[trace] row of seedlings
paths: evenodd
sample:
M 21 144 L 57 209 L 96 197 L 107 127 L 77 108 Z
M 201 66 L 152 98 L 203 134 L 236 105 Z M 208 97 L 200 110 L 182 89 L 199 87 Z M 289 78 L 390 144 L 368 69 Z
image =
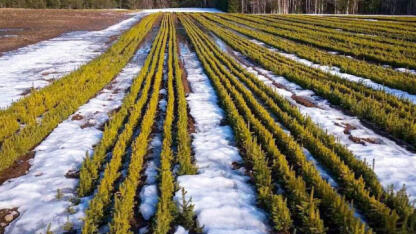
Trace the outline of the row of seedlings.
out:
M 161 195 L 158 204 L 153 230 L 156 233 L 164 234 L 172 230 L 172 225 L 182 225 L 188 230 L 192 230 L 196 232 L 202 231 L 198 224 L 194 219 L 193 209 L 191 204 L 185 204 L 189 201 L 183 201 L 179 210 L 173 201 L 173 196 L 176 191 L 177 187 L 175 183 L 175 174 L 180 175 L 188 175 L 197 173 L 197 169 L 192 160 L 191 149 L 191 138 L 188 131 L 188 111 L 187 104 L 183 82 L 183 73 L 179 58 L 178 40 L 176 34 L 176 18 L 172 14 L 170 19 L 171 34 L 169 44 L 168 67 L 168 98 L 164 128 L 164 139 L 162 145 L 159 190 Z M 175 162 L 178 165 L 177 170 L 173 172 Z M 172 134 L 175 129 L 176 134 Z M 176 147 L 176 151 L 171 148 Z M 176 135 L 176 142 L 174 141 Z
M 334 34 L 320 32 L 316 30 L 308 30 L 304 28 L 299 28 L 297 31 L 293 26 L 283 24 L 279 22 L 272 22 L 262 19 L 256 17 L 239 14 L 237 15 L 219 15 L 219 16 L 245 26 L 255 28 L 256 30 L 265 32 L 303 44 L 322 49 L 341 53 L 362 60 L 389 65 L 396 67 L 401 67 L 416 68 L 415 57 L 416 59 L 416 48 L 407 46 L 401 46 L 384 43 L 374 42 L 368 42 L 369 45 L 364 45 L 356 43 L 353 43 L 354 40 L 346 36 L 337 36 Z
M 117 139 L 111 152 L 111 159 L 106 165 L 101 179 L 87 210 L 82 233 L 94 233 L 98 231 L 100 226 L 106 223 L 106 216 L 110 213 L 112 200 L 114 199 L 114 210 L 111 212 L 113 216 L 110 227 L 112 231 L 125 233 L 130 227 L 130 219 L 133 213 L 134 198 L 140 178 L 140 174 L 143 164 L 143 158 L 147 151 L 148 141 L 154 122 L 158 101 L 163 71 L 164 56 L 168 34 L 167 19 L 163 16 L 159 32 L 153 44 L 152 50 L 146 59 L 151 61 L 150 69 L 144 66 L 139 76 L 143 76 L 146 83 L 143 87 L 138 99 L 130 109 L 131 111 L 129 117 Z M 122 180 L 120 171 L 123 161 L 128 161 L 128 175 Z M 131 151 L 129 161 L 126 157 L 129 144 Z M 118 187 L 118 191 L 116 194 L 116 181 L 124 180 Z M 136 138 L 135 130 L 137 126 L 140 130 Z M 146 60 L 145 64 L 150 64 Z
M 368 34 L 377 35 L 398 39 L 410 41 L 416 41 L 416 36 L 409 33 L 410 27 L 404 27 L 397 28 L 397 24 L 395 25 L 390 24 L 387 22 L 382 22 L 382 24 L 377 24 L 363 20 L 349 20 L 341 19 L 337 17 L 324 17 L 326 18 L 311 16 L 290 16 L 288 18 L 309 20 L 307 21 L 313 23 L 317 23 L 326 27 L 334 27 L 342 30 L 351 32 Z M 275 15 L 271 17 L 276 17 Z
M 307 33 L 313 35 L 318 35 L 326 37 L 331 39 L 336 42 L 332 44 L 337 44 L 339 45 L 347 43 L 351 44 L 350 49 L 354 50 L 357 48 L 362 47 L 366 49 L 373 49 L 388 52 L 392 49 L 399 51 L 406 50 L 406 47 L 411 50 L 415 49 L 414 43 L 406 41 L 395 39 L 389 38 L 370 35 L 350 33 L 323 27 L 316 26 L 312 24 L 306 24 L 295 22 L 283 20 L 279 18 L 270 17 L 262 15 L 257 15 L 248 19 L 259 19 L 259 22 L 267 23 L 268 26 L 273 26 L 273 28 L 278 28 L 277 24 L 281 24 L 281 27 L 284 29 L 290 28 L 297 32 L 302 33 Z
M 156 73 L 155 74 L 155 82 L 153 86 L 153 91 L 147 108 L 144 116 L 141 122 L 140 131 L 138 136 L 132 144 L 132 152 L 126 178 L 125 177 L 119 188 L 114 204 L 114 209 L 112 213 L 112 220 L 110 226 L 110 233 L 128 233 L 132 226 L 130 221 L 134 218 L 135 200 L 137 192 L 141 179 L 141 174 L 144 163 L 144 159 L 148 152 L 149 141 L 149 137 L 155 125 L 159 103 L 160 90 L 162 83 L 164 70 L 165 56 L 167 44 L 171 37 L 171 29 L 169 25 L 170 20 L 168 15 L 163 15 L 162 30 L 164 34 Z
M 174 35 L 176 32 L 173 24 L 172 15 L 169 15 L 169 26 L 168 59 L 167 91 L 167 100 L 166 113 L 163 128 L 163 134 L 162 149 L 160 158 L 159 179 L 159 189 L 160 197 L 158 202 L 153 231 L 160 234 L 168 233 L 171 228 L 171 224 L 175 217 L 175 211 L 176 207 L 173 201 L 173 194 L 175 191 L 174 177 L 172 163 L 174 159 L 174 151 L 172 150 L 173 140 L 173 136 L 172 132 L 175 113 L 175 106 L 174 75 L 173 52 L 174 51 L 173 44 L 175 43 L 175 39 Z
M 123 154 L 125 148 L 133 134 L 133 128 L 135 128 L 142 114 L 141 110 L 146 103 L 149 90 L 151 86 L 151 81 L 147 77 L 151 77 L 155 70 L 157 63 L 157 61 L 153 59 L 153 56 L 157 55 L 161 45 L 154 43 L 146 59 L 142 68 L 130 87 L 129 92 L 125 97 L 119 110 L 111 116 L 111 118 L 104 128 L 103 135 L 99 143 L 94 148 L 93 155 L 85 159 L 80 170 L 80 182 L 78 188 L 78 195 L 82 197 L 90 195 L 96 188 L 100 172 L 107 157 L 108 152 L 111 151 L 116 154 Z M 160 40 L 161 34 L 159 33 L 155 39 L 156 42 Z M 126 129 L 124 124 L 129 124 L 133 126 Z
M 336 23 L 331 23 L 325 20 L 314 19 L 302 18 L 288 17 L 282 16 L 269 15 L 261 17 L 266 20 L 271 20 L 276 19 L 281 20 L 292 23 L 296 23 L 296 25 L 302 26 L 315 29 L 329 32 L 340 33 L 354 37 L 363 38 L 392 44 L 396 44 L 409 46 L 414 47 L 411 42 L 405 40 L 383 36 L 381 35 L 374 34 L 370 31 L 360 31 L 360 29 L 356 27 L 342 24 L 340 25 Z M 357 23 L 362 23 L 362 20 Z

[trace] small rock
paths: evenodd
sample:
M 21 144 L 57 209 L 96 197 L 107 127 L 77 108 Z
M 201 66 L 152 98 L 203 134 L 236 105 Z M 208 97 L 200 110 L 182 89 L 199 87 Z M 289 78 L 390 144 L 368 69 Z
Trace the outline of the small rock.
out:
M 240 169 L 243 165 L 242 164 L 237 162 L 233 162 L 232 164 L 232 168 L 235 170 L 236 170 Z
M 78 114 L 74 115 L 71 119 L 72 120 L 81 120 L 85 117 L 81 116 L 83 115 Z
M 12 221 L 13 221 L 14 217 L 13 214 L 7 214 L 4 218 L 5 221 L 9 223 Z
M 68 171 L 65 175 L 66 178 L 76 179 L 80 177 L 79 176 L 80 172 L 77 170 L 72 169 Z

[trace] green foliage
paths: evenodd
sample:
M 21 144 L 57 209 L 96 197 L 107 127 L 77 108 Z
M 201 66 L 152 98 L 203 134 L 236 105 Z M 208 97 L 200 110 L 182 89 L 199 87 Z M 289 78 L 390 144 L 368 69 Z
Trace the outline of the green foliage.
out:
M 191 139 L 188 132 L 189 128 L 188 123 L 188 112 L 187 99 L 186 101 L 184 86 L 182 81 L 184 73 L 183 73 L 179 59 L 179 50 L 177 44 L 176 31 L 173 35 L 173 52 L 174 79 L 174 83 L 176 87 L 176 91 L 177 107 L 178 117 L 176 127 L 177 133 L 176 137 L 177 145 L 177 160 L 179 164 L 179 168 L 178 175 L 194 174 L 198 171 L 196 167 L 192 162 L 191 147 Z
M 241 6 L 240 2 L 242 1 L 238 0 L 228 0 L 227 3 L 227 12 L 233 13 L 236 12 L 241 12 Z
M 306 23 L 311 27 L 316 26 L 322 26 L 314 28 L 321 30 L 325 29 L 326 30 L 336 31 L 341 34 L 348 35 L 353 35 L 354 37 L 365 38 L 374 38 L 372 40 L 402 45 L 408 45 L 412 47 L 411 42 L 415 40 L 414 33 L 410 33 L 405 29 L 410 25 L 401 25 L 395 24 L 385 21 L 381 23 L 373 22 L 369 22 L 362 20 L 351 20 L 339 18 L 326 18 L 310 16 L 303 16 L 287 15 L 285 16 L 271 16 L 266 18 L 270 20 L 275 19 L 279 19 L 291 22 Z M 391 18 L 391 17 L 387 20 L 393 20 L 397 18 Z M 343 29 L 341 31 L 333 29 Z
M 160 193 L 159 201 L 157 207 L 156 216 L 153 231 L 156 233 L 163 234 L 168 233 L 171 228 L 171 224 L 174 218 L 175 206 L 172 199 L 174 191 L 174 177 L 172 171 L 172 163 L 174 154 L 171 148 L 173 142 L 172 131 L 172 127 L 175 114 L 175 107 L 174 109 L 175 99 L 173 83 L 174 77 L 174 67 L 173 60 L 174 44 L 176 44 L 176 32 L 173 24 L 172 15 L 168 15 L 169 38 L 168 49 L 168 61 L 167 68 L 168 66 L 167 91 L 167 103 L 166 112 L 163 129 L 163 137 L 161 156 L 159 189 Z
M 158 104 L 159 102 L 159 94 L 163 76 L 164 56 L 169 33 L 169 17 L 165 14 L 162 21 L 160 32 L 162 33 L 162 38 L 159 43 L 161 46 L 156 73 L 154 75 L 155 82 L 153 86 L 153 91 L 150 98 L 147 109 L 140 124 L 140 134 L 134 141 L 132 145 L 132 153 L 130 159 L 130 163 L 128 167 L 128 174 L 121 184 L 119 190 L 119 195 L 114 198 L 114 209 L 110 226 L 110 233 L 129 233 L 130 227 L 131 229 L 130 221 L 133 217 L 136 192 L 140 183 L 141 173 L 143 166 L 144 158 L 147 153 L 149 143 L 148 139 L 152 131 L 155 122 Z
M 374 37 L 366 35 L 360 37 L 348 35 L 333 29 L 329 30 L 306 24 L 300 24 L 291 22 L 289 23 L 281 18 L 268 17 L 264 16 L 250 16 L 242 14 L 236 15 L 228 15 L 223 18 L 234 21 L 247 26 L 259 29 L 261 36 L 264 41 L 264 36 L 276 35 L 280 37 L 289 39 L 304 44 L 332 51 L 337 51 L 343 54 L 354 56 L 355 58 L 387 64 L 400 67 L 416 67 L 416 48 L 413 42 L 404 42 L 401 40 L 391 39 L 389 40 L 384 38 L 378 41 Z M 400 82 L 408 80 L 402 75 L 402 79 L 394 83 L 401 88 L 407 88 L 403 85 L 400 86 Z M 238 31 L 249 31 L 253 34 L 257 31 L 241 27 Z M 384 83 L 383 80 L 377 79 L 379 83 Z M 344 58 L 345 61 L 353 61 L 348 58 Z M 270 40 L 266 40 L 266 43 L 270 43 Z M 330 56 L 333 58 L 342 56 Z M 406 35 L 410 35 L 406 31 Z M 416 92 L 413 88 L 413 93 Z M 261 33 L 261 31 L 268 33 Z
M 194 212 L 194 206 L 192 203 L 192 198 L 189 198 L 189 200 L 186 199 L 186 193 L 187 193 L 184 188 L 181 188 L 182 200 L 180 204 L 179 213 L 177 219 L 177 224 L 182 226 L 187 230 L 191 231 L 193 233 L 203 233 L 203 227 L 201 227 L 196 218 L 196 216 Z
M 47 0 L 46 3 L 47 7 L 50 8 L 60 8 L 61 4 L 61 0 Z
M 271 200 L 270 209 L 271 207 L 271 217 L 273 218 L 274 228 L 276 230 L 281 230 L 282 232 L 289 231 L 291 227 L 293 222 L 290 215 L 290 211 L 287 206 L 287 200 L 282 197 L 284 196 L 278 195 L 274 195 Z M 314 217 L 320 217 L 318 216 L 320 215 L 316 216 Z
M 57 200 L 61 200 L 63 197 L 63 193 L 61 189 L 57 189 L 57 193 L 56 193 L 55 197 Z
M 67 232 L 73 231 L 74 226 L 72 222 L 69 221 L 69 218 L 67 218 L 67 220 L 64 225 L 63 228 L 64 231 Z
M 51 223 L 48 224 L 48 225 L 45 233 L 48 234 L 52 234 L 55 232 L 51 231 Z

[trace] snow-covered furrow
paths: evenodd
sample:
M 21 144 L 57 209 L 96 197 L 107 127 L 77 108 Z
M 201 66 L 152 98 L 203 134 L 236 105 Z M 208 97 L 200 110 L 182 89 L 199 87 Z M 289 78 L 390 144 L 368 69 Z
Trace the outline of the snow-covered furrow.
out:
M 340 68 L 335 66 L 330 66 L 318 64 L 313 63 L 313 62 L 306 59 L 301 58 L 295 54 L 291 54 L 283 52 L 277 49 L 267 45 L 264 43 L 255 39 L 249 39 L 253 42 L 259 45 L 263 46 L 267 48 L 271 51 L 276 52 L 282 56 L 297 62 L 313 68 L 318 69 L 322 71 L 353 82 L 362 84 L 372 89 L 377 90 L 381 90 L 385 92 L 400 98 L 408 100 L 416 105 L 416 95 L 411 94 L 407 92 L 389 87 L 375 82 L 369 79 L 357 76 L 342 72 Z M 412 71 L 404 68 L 400 68 L 399 71 L 408 72 L 412 73 Z
M 44 233 L 49 223 L 54 233 L 62 233 L 64 224 L 68 221 L 72 223 L 75 228 L 80 228 L 82 218 L 88 203 L 89 198 L 83 198 L 78 206 L 76 200 L 76 187 L 79 179 L 67 178 L 66 174 L 71 170 L 75 171 L 79 169 L 87 152 L 91 155 L 94 145 L 98 143 L 102 135 L 102 125 L 109 119 L 109 114 L 120 106 L 128 88 L 139 72 L 146 56 L 151 48 L 149 43 L 136 52 L 135 56 L 115 79 L 95 97 L 79 108 L 79 110 L 62 123 L 38 146 L 34 149 L 35 155 L 31 162 L 31 167 L 26 175 L 7 181 L 0 187 L 0 209 L 17 207 L 20 214 L 6 229 L 6 233 L 24 234 L 29 233 Z
M 332 107 L 328 101 L 318 96 L 311 90 L 304 89 L 296 84 L 289 81 L 284 77 L 275 75 L 274 73 L 254 64 L 242 54 L 231 49 L 227 49 L 244 62 L 239 64 L 244 67 L 248 71 L 254 74 L 265 83 L 276 90 L 276 92 L 286 98 L 289 102 L 298 107 L 302 114 L 310 117 L 314 122 L 328 133 L 333 135 L 344 145 L 358 158 L 367 162 L 372 166 L 374 159 L 374 170 L 383 186 L 394 185 L 395 190 L 399 190 L 405 183 L 408 192 L 412 198 L 416 198 L 416 154 L 409 151 L 398 145 L 393 141 L 376 133 L 372 130 L 364 126 L 357 117 L 350 116 L 345 114 L 341 111 Z M 294 94 L 302 97 L 314 103 L 317 107 L 307 107 L 296 102 L 292 97 Z M 282 85 L 287 89 L 278 88 L 273 85 L 271 80 Z M 216 40 L 222 49 L 227 47 L 222 41 Z M 357 139 L 360 143 L 356 143 Z
M 192 146 L 195 153 L 195 162 L 199 169 L 196 175 L 184 175 L 177 178 L 178 184 L 187 191 L 186 199 L 192 198 L 192 202 L 195 206 L 195 211 L 200 225 L 204 225 L 204 232 L 209 233 L 266 233 L 270 230 L 266 223 L 266 214 L 256 207 L 256 198 L 255 189 L 249 184 L 249 180 L 242 169 L 238 170 L 233 169 L 232 163 L 242 161 L 237 148 L 233 146 L 233 133 L 230 126 L 220 124 L 225 117 L 218 103 L 218 98 L 195 53 L 190 51 L 188 47 L 181 43 L 181 58 L 185 63 L 185 67 L 192 91 L 187 98 L 191 114 L 195 121 L 196 132 L 193 136 Z M 183 199 L 180 190 L 175 196 L 178 203 Z
M 416 70 L 412 69 L 402 68 L 397 68 L 394 70 L 405 73 L 409 73 L 413 75 L 416 75 Z
M 29 92 L 31 88 L 39 89 L 48 85 L 53 81 L 60 78 L 90 61 L 105 51 L 110 45 L 111 38 L 120 34 L 139 21 L 147 13 L 137 13 L 128 19 L 100 31 L 76 31 L 64 34 L 55 38 L 47 40 L 12 51 L 6 53 L 0 57 L 0 66 L 2 70 L 0 78 L 0 108 L 5 108 L 22 97 Z
M 161 98 L 159 102 L 159 113 L 157 122 L 156 133 L 153 134 L 153 138 L 150 144 L 149 149 L 151 153 L 148 157 L 147 166 L 144 173 L 146 177 L 146 181 L 141 189 L 139 194 L 141 202 L 139 208 L 140 212 L 145 220 L 149 220 L 155 215 L 157 207 L 158 201 L 158 177 L 160 165 L 160 157 L 162 149 L 162 136 L 164 120 L 166 113 L 166 107 L 167 103 L 166 98 L 166 89 L 161 89 L 160 92 Z M 165 83 L 167 79 L 167 73 L 165 69 L 164 76 Z

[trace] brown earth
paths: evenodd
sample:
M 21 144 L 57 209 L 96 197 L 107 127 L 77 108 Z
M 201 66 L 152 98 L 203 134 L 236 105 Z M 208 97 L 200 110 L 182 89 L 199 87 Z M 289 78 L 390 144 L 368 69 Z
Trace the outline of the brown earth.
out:
M 76 31 L 82 31 L 101 30 L 109 26 L 117 23 L 130 17 L 126 14 L 130 11 L 100 10 L 78 10 L 56 9 L 15 9 L 5 8 L 0 10 L 0 53 L 16 49 L 24 46 L 55 37 L 67 32 Z
M 297 103 L 307 107 L 309 107 L 320 108 L 317 105 L 308 99 L 304 97 L 295 95 L 296 94 L 292 94 L 291 98 L 297 102 Z
M 347 123 L 343 123 L 345 124 L 344 134 L 350 135 L 351 134 L 351 130 L 355 130 L 358 129 L 354 126 Z
M 14 208 L 10 209 L 1 209 L 0 212 L 0 232 L 1 234 L 5 232 L 5 228 L 14 220 L 20 215 L 17 208 Z
M 35 153 L 36 152 L 31 151 L 22 157 L 18 160 L 10 167 L 0 172 L 0 185 L 4 183 L 6 181 L 10 179 L 19 177 L 26 174 L 30 168 L 31 167 L 30 160 L 34 157 Z

